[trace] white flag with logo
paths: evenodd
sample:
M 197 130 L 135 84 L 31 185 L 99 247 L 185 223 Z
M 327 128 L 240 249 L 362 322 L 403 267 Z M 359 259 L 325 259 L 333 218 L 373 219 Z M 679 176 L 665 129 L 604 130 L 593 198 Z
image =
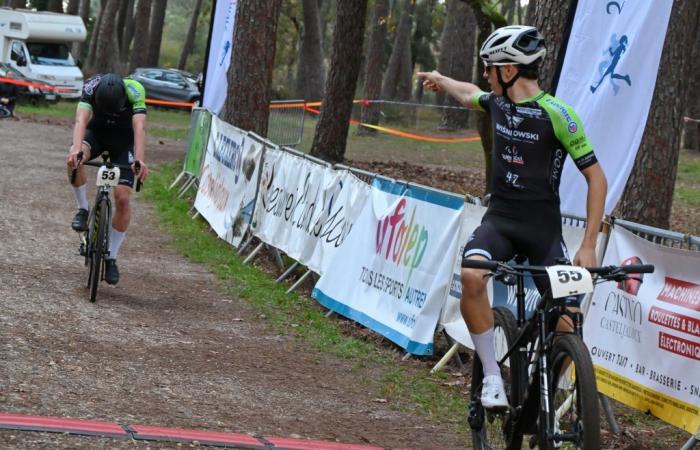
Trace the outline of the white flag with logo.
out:
M 606 213 L 611 213 L 621 196 L 634 163 L 643 134 L 655 88 L 657 73 L 673 0 L 621 1 L 579 0 L 556 95 L 571 106 L 582 119 L 586 133 L 608 180 L 608 195 L 605 207 Z M 586 216 L 586 182 L 573 163 L 569 162 L 565 166 L 560 187 L 562 212 Z
M 233 46 L 237 0 L 217 0 L 216 9 L 212 28 L 209 53 L 207 57 L 207 67 L 204 96 L 202 106 L 215 114 L 219 114 L 223 107 L 227 94 L 227 74 L 230 64 Z

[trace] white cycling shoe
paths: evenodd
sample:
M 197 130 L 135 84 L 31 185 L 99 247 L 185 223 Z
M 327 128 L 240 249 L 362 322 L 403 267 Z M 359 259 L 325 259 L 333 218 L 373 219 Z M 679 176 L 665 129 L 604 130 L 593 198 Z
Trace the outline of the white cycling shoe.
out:
M 484 376 L 480 400 L 483 407 L 488 410 L 497 410 L 508 409 L 509 405 L 502 378 L 498 375 Z

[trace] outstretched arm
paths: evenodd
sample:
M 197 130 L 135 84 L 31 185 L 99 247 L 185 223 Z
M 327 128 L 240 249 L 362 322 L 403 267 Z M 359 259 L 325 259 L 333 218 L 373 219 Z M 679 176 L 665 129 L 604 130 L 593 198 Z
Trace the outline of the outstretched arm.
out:
M 598 265 L 595 252 L 596 240 L 600 227 L 603 216 L 607 191 L 607 182 L 606 177 L 599 163 L 596 163 L 582 170 L 588 186 L 587 197 L 587 224 L 583 241 L 580 248 L 574 258 L 574 264 L 580 266 L 589 267 Z
M 478 86 L 471 83 L 458 81 L 443 75 L 436 71 L 431 72 L 418 72 L 417 77 L 423 80 L 423 86 L 435 92 L 439 92 L 444 91 L 453 97 L 464 106 L 473 109 L 475 108 L 473 101 L 473 95 L 482 91 Z

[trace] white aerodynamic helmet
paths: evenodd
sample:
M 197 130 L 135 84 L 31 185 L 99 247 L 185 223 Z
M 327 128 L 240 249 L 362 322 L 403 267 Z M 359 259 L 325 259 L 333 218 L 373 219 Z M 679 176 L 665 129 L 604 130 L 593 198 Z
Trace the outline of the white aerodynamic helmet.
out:
M 494 31 L 484 42 L 480 50 L 480 56 L 484 63 L 490 65 L 520 64 L 525 65 L 531 64 L 546 55 L 546 49 L 544 45 L 544 38 L 535 27 L 518 25 L 513 25 L 500 28 Z

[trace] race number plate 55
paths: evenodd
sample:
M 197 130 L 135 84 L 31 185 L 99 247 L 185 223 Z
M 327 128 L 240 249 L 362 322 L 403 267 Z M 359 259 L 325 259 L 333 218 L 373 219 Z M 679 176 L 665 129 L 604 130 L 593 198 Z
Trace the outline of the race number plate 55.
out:
M 546 268 L 551 284 L 553 298 L 560 298 L 575 295 L 588 293 L 593 291 L 593 284 L 591 274 L 584 268 L 575 266 L 561 265 L 557 265 Z
M 103 166 L 99 168 L 97 176 L 97 186 L 114 186 L 118 185 L 119 180 L 120 176 L 120 169 L 117 167 L 110 168 Z

